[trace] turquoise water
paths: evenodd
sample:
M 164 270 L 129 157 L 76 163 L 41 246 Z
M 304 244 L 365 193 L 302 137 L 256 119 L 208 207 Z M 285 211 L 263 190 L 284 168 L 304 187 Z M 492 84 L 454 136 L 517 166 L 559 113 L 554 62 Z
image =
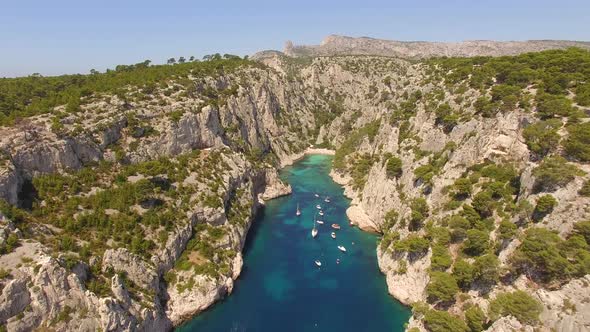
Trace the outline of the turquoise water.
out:
M 329 176 L 332 158 L 328 156 L 312 155 L 281 171 L 281 177 L 292 185 L 293 195 L 270 201 L 253 223 L 246 244 L 243 270 L 231 295 L 184 325 L 177 331 L 356 331 L 402 331 L 410 315 L 410 311 L 388 295 L 384 276 L 378 270 L 376 255 L 377 236 L 359 230 L 348 225 L 345 213 L 350 201 L 344 197 L 342 187 L 333 182 Z M 318 225 L 319 233 L 315 240 L 310 236 L 317 203 L 325 210 L 324 225 Z M 332 223 L 340 224 L 336 240 L 330 237 Z M 302 211 L 301 217 L 294 216 L 298 202 Z M 338 250 L 337 245 L 344 245 L 348 252 L 343 253 Z M 323 265 L 319 268 L 313 263 L 319 259 Z M 329 204 L 323 201 L 326 195 L 332 200 Z M 313 193 L 320 193 L 321 199 L 315 197 Z

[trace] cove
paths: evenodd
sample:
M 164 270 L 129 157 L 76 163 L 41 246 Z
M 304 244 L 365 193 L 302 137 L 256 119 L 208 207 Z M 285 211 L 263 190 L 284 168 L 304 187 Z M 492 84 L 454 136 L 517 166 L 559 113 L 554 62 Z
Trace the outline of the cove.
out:
M 310 155 L 281 171 L 281 178 L 291 184 L 293 191 L 292 195 L 269 201 L 256 218 L 248 235 L 244 252 L 244 267 L 231 295 L 177 329 L 179 331 L 402 331 L 410 316 L 410 311 L 388 294 L 385 278 L 378 269 L 376 254 L 377 236 L 349 226 L 345 212 L 350 202 L 343 194 L 343 188 L 331 180 L 329 173 L 333 157 L 322 155 Z M 325 215 L 319 218 L 326 222 L 322 225 L 317 225 L 320 234 L 314 239 L 310 236 L 317 204 L 321 205 Z M 329 226 L 333 223 L 340 223 L 341 229 L 335 231 Z M 298 218 L 295 214 L 298 202 L 302 213 Z M 337 249 L 340 244 L 348 250 L 345 254 Z M 323 265 L 319 268 L 313 263 L 319 259 Z M 329 235 L 332 231 L 336 232 L 336 240 Z M 326 196 L 330 197 L 331 203 L 323 202 Z M 314 193 L 320 194 L 320 198 L 315 198 Z

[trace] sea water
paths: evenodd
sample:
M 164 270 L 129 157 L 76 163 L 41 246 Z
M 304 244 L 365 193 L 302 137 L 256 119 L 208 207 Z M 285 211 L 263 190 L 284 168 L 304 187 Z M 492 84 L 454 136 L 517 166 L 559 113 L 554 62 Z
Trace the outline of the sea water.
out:
M 331 180 L 329 173 L 333 157 L 322 155 L 310 155 L 281 171 L 281 178 L 291 184 L 293 191 L 292 195 L 269 201 L 266 206 L 255 219 L 249 232 L 244 251 L 244 267 L 231 295 L 177 329 L 179 331 L 340 331 L 403 331 L 403 326 L 410 318 L 410 311 L 388 294 L 385 278 L 378 269 L 376 254 L 377 236 L 349 226 L 345 212 L 350 202 L 343 194 L 343 188 Z M 325 216 L 316 216 L 325 223 L 317 226 L 319 233 L 315 239 L 310 236 L 319 203 Z M 334 223 L 340 224 L 341 230 L 335 230 L 330 227 Z M 298 203 L 303 214 L 295 216 Z M 348 251 L 344 253 L 338 249 L 340 244 Z M 332 231 L 336 233 L 336 240 L 330 237 Z M 315 260 L 321 261 L 321 267 L 316 266 Z M 330 203 L 323 201 L 329 196 Z

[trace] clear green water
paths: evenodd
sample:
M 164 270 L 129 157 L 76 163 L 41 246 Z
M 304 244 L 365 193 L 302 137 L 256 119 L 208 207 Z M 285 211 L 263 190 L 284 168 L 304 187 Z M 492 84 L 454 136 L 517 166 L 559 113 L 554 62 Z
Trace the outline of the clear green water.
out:
M 377 236 L 359 230 L 348 225 L 345 213 L 350 201 L 344 197 L 342 187 L 333 182 L 329 176 L 332 158 L 328 156 L 311 155 L 282 171 L 281 176 L 292 185 L 293 195 L 270 201 L 254 222 L 249 233 L 245 249 L 245 264 L 232 294 L 224 300 L 180 327 L 179 331 L 403 331 L 403 325 L 410 318 L 410 311 L 388 295 L 384 276 L 378 270 L 376 254 Z M 313 240 L 311 233 L 317 203 L 325 210 L 324 225 L 319 225 L 319 235 Z M 332 223 L 339 223 L 341 227 L 335 240 L 330 237 Z M 298 202 L 302 211 L 301 217 L 294 216 Z M 348 252 L 342 253 L 337 249 L 338 244 L 345 246 Z M 323 263 L 319 269 L 314 263 L 316 259 Z M 329 204 L 323 201 L 326 195 L 332 200 Z M 313 193 L 320 193 L 321 199 L 315 197 Z

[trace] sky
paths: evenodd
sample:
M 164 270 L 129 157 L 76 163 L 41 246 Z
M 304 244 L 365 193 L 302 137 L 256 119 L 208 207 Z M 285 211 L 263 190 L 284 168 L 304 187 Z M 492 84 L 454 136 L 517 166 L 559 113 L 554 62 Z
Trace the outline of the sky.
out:
M 454 41 L 481 39 L 504 40 L 561 39 L 590 41 L 590 0 L 562 0 L 558 1 L 534 0 L 407 0 L 309 1 L 253 0 L 235 1 L 213 0 L 203 1 L 169 0 L 94 0 L 0 0 L 0 77 L 25 76 L 34 73 L 45 75 L 57 75 L 67 73 L 88 73 L 91 68 L 102 71 L 120 64 L 136 63 L 148 59 L 155 63 L 163 63 L 170 57 L 197 57 L 218 52 L 245 55 L 268 49 L 282 50 L 286 39 L 298 44 L 319 44 L 324 37 L 331 34 L 399 40 Z

